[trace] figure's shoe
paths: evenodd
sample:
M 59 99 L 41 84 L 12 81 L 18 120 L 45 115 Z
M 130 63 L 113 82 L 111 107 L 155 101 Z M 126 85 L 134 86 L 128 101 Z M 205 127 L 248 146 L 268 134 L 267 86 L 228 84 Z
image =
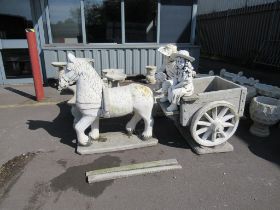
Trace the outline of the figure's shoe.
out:
M 168 101 L 168 100 L 167 96 L 162 96 L 164 97 L 160 98 L 160 102 L 164 102 Z
M 171 103 L 169 107 L 167 107 L 167 111 L 171 112 L 174 111 L 178 110 L 178 106 L 175 104 Z

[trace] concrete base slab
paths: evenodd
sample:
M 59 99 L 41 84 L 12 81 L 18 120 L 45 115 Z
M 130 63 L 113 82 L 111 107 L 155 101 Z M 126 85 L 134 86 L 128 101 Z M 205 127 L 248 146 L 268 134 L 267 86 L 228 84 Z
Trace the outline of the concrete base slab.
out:
M 234 150 L 234 148 L 230 143 L 226 142 L 220 145 L 212 147 L 208 147 L 202 146 L 196 143 L 192 138 L 189 132 L 186 127 L 181 126 L 179 123 L 175 123 L 176 127 L 177 127 L 181 134 L 188 143 L 191 148 L 195 153 L 199 155 L 206 154 L 217 153 L 221 153 L 230 152 Z
M 92 145 L 88 146 L 89 147 L 78 146 L 77 149 L 77 153 L 82 155 L 91 154 L 95 154 L 111 152 L 120 151 L 139 148 L 153 146 L 157 144 L 158 140 L 154 138 L 144 141 L 140 139 L 135 135 L 129 136 L 123 133 L 119 132 L 110 132 L 102 134 L 101 133 L 101 138 L 107 140 L 103 141 L 93 141 Z

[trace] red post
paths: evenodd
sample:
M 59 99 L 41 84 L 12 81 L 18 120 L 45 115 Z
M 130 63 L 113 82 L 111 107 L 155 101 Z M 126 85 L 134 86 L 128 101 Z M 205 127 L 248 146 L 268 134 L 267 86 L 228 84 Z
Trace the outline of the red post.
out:
M 30 58 L 31 62 L 32 71 L 34 83 L 34 85 L 36 96 L 36 100 L 39 101 L 43 100 L 45 96 L 44 95 L 44 91 L 42 81 L 42 75 L 41 75 L 39 59 L 37 47 L 36 36 L 34 30 L 35 29 L 26 29 L 26 33 L 29 51 Z

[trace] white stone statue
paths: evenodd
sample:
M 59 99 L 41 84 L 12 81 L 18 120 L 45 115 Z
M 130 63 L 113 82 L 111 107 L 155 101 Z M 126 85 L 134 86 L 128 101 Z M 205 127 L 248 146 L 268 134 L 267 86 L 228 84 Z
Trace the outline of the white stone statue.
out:
M 89 146 L 92 138 L 94 140 L 99 138 L 99 117 L 117 117 L 126 115 L 130 113 L 134 113 L 132 119 L 127 123 L 126 128 L 127 132 L 131 135 L 134 130 L 136 125 L 143 118 L 145 125 L 144 133 L 143 131 L 142 135 L 144 139 L 152 138 L 153 119 L 151 115 L 154 102 L 153 98 L 153 94 L 150 88 L 139 84 L 131 84 L 126 86 L 111 88 L 105 88 L 102 79 L 91 65 L 85 60 L 80 58 L 76 58 L 73 54 L 69 53 L 68 58 L 70 62 L 67 66 L 67 70 L 63 76 L 62 75 L 59 81 L 59 89 L 63 89 L 76 80 L 76 107 L 78 108 L 82 115 L 81 119 L 75 124 L 75 128 L 77 135 L 78 143 L 82 146 Z M 85 135 L 85 130 L 91 125 L 91 130 L 89 136 Z
M 168 92 L 168 99 L 171 104 L 170 105 L 167 109 L 167 111 L 175 111 L 178 109 L 177 105 L 180 105 L 180 98 L 183 96 L 188 96 L 192 95 L 194 90 L 193 81 L 193 77 L 195 76 L 195 72 L 193 67 L 191 63 L 195 60 L 192 56 L 190 56 L 189 52 L 185 50 L 181 50 L 176 53 L 174 53 L 170 56 L 175 60 L 176 60 L 176 74 L 173 79 L 173 85 L 169 87 Z
M 163 97 L 159 100 L 162 102 L 164 102 L 168 100 L 168 96 L 167 98 L 168 93 L 168 89 L 173 83 L 173 79 L 176 73 L 175 70 L 176 64 L 174 60 L 170 57 L 173 53 L 177 52 L 177 46 L 170 44 L 165 45 L 167 46 L 161 47 L 157 50 L 162 54 L 163 54 L 163 58 L 164 60 L 162 66 L 161 66 L 159 71 L 156 75 L 156 79 L 158 83 L 160 86 Z

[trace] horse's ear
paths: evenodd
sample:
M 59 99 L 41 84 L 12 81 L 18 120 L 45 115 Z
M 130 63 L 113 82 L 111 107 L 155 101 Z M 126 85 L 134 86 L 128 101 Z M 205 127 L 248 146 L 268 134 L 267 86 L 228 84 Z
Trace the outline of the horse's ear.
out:
M 72 53 L 68 53 L 68 56 L 67 54 L 69 61 L 71 61 L 73 64 L 75 62 L 76 58 Z

